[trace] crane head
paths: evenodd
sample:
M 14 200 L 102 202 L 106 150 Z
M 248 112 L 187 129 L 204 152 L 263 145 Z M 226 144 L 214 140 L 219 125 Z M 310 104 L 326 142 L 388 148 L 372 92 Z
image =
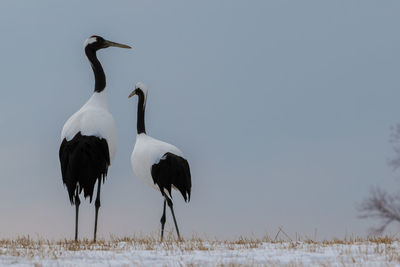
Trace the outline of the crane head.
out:
M 138 82 L 137 84 L 136 82 L 135 88 L 128 97 L 129 98 L 135 95 L 142 94 L 143 94 L 144 98 L 145 101 L 147 97 L 147 86 L 142 82 Z
M 100 49 L 107 48 L 112 46 L 114 47 L 125 48 L 130 49 L 131 47 L 127 45 L 109 41 L 101 37 L 96 35 L 92 35 L 85 41 L 84 46 L 85 50 L 88 49 L 90 49 L 96 51 Z

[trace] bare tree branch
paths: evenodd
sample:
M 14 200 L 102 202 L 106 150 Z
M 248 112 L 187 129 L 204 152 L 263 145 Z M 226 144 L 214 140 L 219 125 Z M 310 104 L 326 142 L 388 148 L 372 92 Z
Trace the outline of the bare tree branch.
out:
M 371 188 L 370 194 L 358 207 L 359 212 L 362 213 L 358 216 L 361 218 L 376 218 L 381 219 L 381 223 L 379 227 L 375 227 L 370 229 L 371 234 L 382 234 L 386 227 L 393 222 L 400 222 L 400 195 L 391 195 L 377 187 Z
M 400 124 L 397 124 L 394 128 L 394 126 L 391 127 L 390 142 L 393 146 L 393 149 L 395 153 L 395 157 L 389 160 L 388 163 L 394 170 L 398 169 L 400 166 Z
M 396 222 L 400 223 L 400 194 L 390 194 L 383 190 L 378 187 L 373 187 L 370 191 L 370 195 L 365 199 L 363 201 L 357 208 L 360 213 L 359 218 L 376 218 L 381 220 L 379 226 L 370 229 L 370 233 L 376 235 L 381 235 L 391 222 Z M 388 165 L 392 167 L 396 171 L 400 166 L 400 124 L 397 125 L 391 127 L 390 142 L 392 144 L 395 155 L 392 159 L 388 160 Z

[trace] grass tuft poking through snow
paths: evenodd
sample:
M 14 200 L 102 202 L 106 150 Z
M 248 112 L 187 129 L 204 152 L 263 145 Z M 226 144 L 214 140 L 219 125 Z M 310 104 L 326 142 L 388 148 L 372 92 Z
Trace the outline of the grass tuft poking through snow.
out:
M 355 237 L 340 239 L 325 240 L 319 242 L 310 239 L 293 241 L 271 239 L 267 236 L 261 239 L 245 237 L 240 237 L 231 241 L 204 239 L 197 236 L 193 236 L 185 241 L 179 242 L 174 238 L 174 234 L 171 230 L 167 234 L 164 242 L 160 243 L 157 234 L 148 236 L 118 237 L 113 236 L 107 240 L 100 240 L 94 244 L 91 240 L 84 239 L 77 242 L 65 239 L 57 241 L 26 237 L 21 237 L 13 240 L 7 239 L 0 240 L 0 265 L 29 266 L 148 266 L 303 266 L 317 265 L 324 266 L 376 266 L 380 265 L 391 266 L 400 266 L 400 239 L 391 237 L 381 237 L 364 239 Z

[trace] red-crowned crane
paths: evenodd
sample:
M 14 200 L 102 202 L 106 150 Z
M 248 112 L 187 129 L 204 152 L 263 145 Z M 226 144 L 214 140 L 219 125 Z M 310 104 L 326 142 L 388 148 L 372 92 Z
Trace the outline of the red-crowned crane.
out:
M 147 184 L 160 191 L 164 198 L 163 209 L 163 213 L 161 219 L 161 241 L 163 240 L 164 228 L 166 217 L 165 212 L 167 203 L 170 208 L 179 240 L 181 240 L 179 231 L 173 208 L 171 188 L 178 190 L 182 195 L 185 201 L 190 201 L 191 187 L 191 177 L 189 165 L 183 154 L 178 148 L 174 146 L 151 137 L 146 134 L 145 125 L 145 111 L 147 96 L 147 87 L 141 82 L 136 84 L 135 89 L 128 97 L 138 95 L 137 122 L 137 131 L 136 142 L 131 157 L 131 162 L 133 170 L 137 177 Z
M 98 211 L 100 207 L 100 194 L 101 184 L 106 178 L 109 165 L 111 165 L 116 152 L 117 144 L 116 132 L 113 118 L 108 110 L 105 73 L 96 55 L 97 51 L 104 48 L 111 47 L 130 48 L 129 46 L 109 41 L 99 36 L 94 35 L 87 39 L 84 44 L 85 53 L 90 63 L 94 73 L 95 81 L 94 93 L 84 105 L 67 120 L 62 130 L 61 137 L 62 142 L 59 150 L 59 154 L 63 183 L 67 188 L 71 204 L 76 206 L 75 235 L 75 240 L 78 241 L 78 217 L 80 201 L 79 195 L 83 189 L 85 199 L 88 196 L 92 202 L 94 188 L 96 181 L 98 186 L 97 195 L 95 202 L 95 212 L 94 243 L 96 240 Z

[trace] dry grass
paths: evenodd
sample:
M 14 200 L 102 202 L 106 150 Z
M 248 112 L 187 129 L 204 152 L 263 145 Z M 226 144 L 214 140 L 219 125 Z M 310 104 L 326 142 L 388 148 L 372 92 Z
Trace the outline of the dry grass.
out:
M 232 240 L 218 240 L 217 238 L 211 239 L 209 238 L 205 239 L 195 235 L 182 241 L 177 241 L 175 234 L 172 230 L 166 232 L 163 243 L 160 242 L 158 233 L 147 235 L 136 235 L 128 237 L 124 237 L 112 236 L 108 239 L 100 239 L 95 243 L 88 239 L 82 239 L 77 242 L 68 239 L 56 240 L 51 240 L 26 236 L 19 237 L 15 239 L 0 239 L 0 254 L 15 249 L 31 250 L 54 249 L 61 249 L 67 251 L 96 250 L 101 251 L 118 250 L 122 250 L 126 247 L 134 248 L 140 250 L 152 250 L 156 249 L 171 250 L 180 249 L 184 251 L 189 250 L 211 250 L 221 246 L 248 248 L 257 248 L 264 245 L 265 243 L 286 245 L 290 248 L 295 248 L 301 244 L 322 246 L 341 245 L 375 244 L 380 245 L 390 245 L 396 242 L 400 242 L 400 238 L 393 236 L 372 237 L 364 238 L 351 236 L 343 239 L 334 238 L 330 240 L 317 241 L 306 237 L 304 239 L 300 237 L 295 241 L 291 241 L 284 238 L 272 239 L 267 235 L 261 238 L 240 236 Z
M 330 240 L 317 241 L 313 239 L 296 236 L 296 241 L 290 241 L 284 234 L 282 238 L 265 236 L 261 238 L 241 236 L 232 240 L 205 239 L 195 235 L 181 242 L 176 239 L 173 231 L 167 231 L 164 242 L 160 243 L 158 234 L 123 237 L 112 236 L 106 240 L 99 240 L 95 243 L 87 239 L 83 239 L 77 242 L 68 239 L 60 240 L 49 240 L 27 236 L 14 239 L 0 239 L 0 256 L 10 256 L 32 260 L 35 266 L 41 266 L 40 259 L 46 259 L 55 260 L 64 259 L 77 252 L 90 252 L 94 251 L 116 253 L 123 253 L 135 251 L 162 251 L 168 255 L 183 255 L 194 251 L 211 253 L 223 250 L 238 251 L 245 251 L 259 249 L 267 251 L 274 248 L 290 254 L 299 251 L 306 253 L 320 253 L 327 249 L 335 250 L 340 257 L 339 264 L 342 260 L 343 265 L 347 265 L 350 258 L 355 265 L 369 260 L 374 255 L 380 257 L 385 261 L 395 265 L 400 263 L 399 243 L 400 239 L 392 236 L 363 238 L 353 236 L 342 239 L 335 238 Z M 290 262 L 285 266 L 303 266 L 302 262 Z M 221 262 L 218 266 L 242 266 L 239 264 L 232 263 L 226 264 Z M 332 266 L 330 262 L 318 262 L 322 266 Z M 275 262 L 267 262 L 266 266 L 275 266 Z

